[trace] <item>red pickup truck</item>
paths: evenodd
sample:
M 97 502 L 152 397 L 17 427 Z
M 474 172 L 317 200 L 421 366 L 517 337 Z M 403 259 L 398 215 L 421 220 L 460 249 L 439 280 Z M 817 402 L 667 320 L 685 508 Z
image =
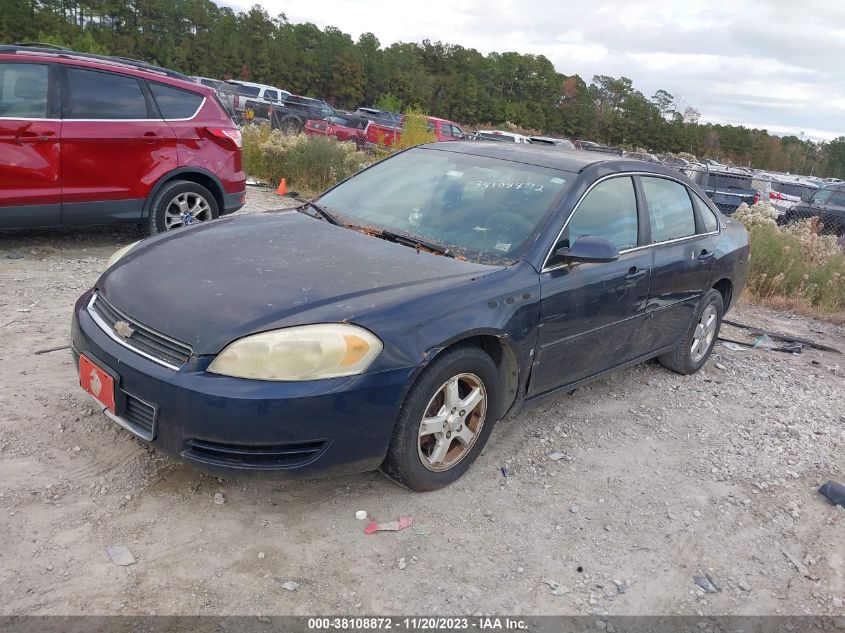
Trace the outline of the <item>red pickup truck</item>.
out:
M 465 138 L 465 134 L 457 124 L 449 120 L 433 117 L 427 117 L 428 123 L 428 129 L 435 134 L 437 141 L 448 141 L 459 140 Z M 398 142 L 401 136 L 401 129 L 384 125 L 371 120 L 367 130 L 367 142 L 380 145 L 391 146 Z

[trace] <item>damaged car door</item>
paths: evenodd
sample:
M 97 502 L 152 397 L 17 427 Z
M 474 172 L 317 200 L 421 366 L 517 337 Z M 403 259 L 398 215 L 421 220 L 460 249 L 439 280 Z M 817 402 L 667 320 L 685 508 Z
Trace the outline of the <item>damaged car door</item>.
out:
M 651 265 L 651 254 L 648 249 L 638 250 L 640 230 L 639 214 L 633 181 L 630 176 L 617 176 L 600 181 L 583 197 L 566 223 L 540 275 L 541 298 L 538 342 L 535 361 L 528 393 L 529 397 L 580 381 L 617 366 L 640 355 L 636 344 L 648 297 Z M 562 249 L 572 249 L 582 237 L 601 238 L 618 249 L 618 257 L 612 261 L 573 261 L 560 254 Z

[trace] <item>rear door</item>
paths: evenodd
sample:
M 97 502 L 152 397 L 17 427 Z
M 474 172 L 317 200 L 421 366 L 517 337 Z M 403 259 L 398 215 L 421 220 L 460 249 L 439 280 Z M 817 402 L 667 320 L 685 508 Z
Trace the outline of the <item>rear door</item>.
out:
M 60 221 L 61 186 L 60 182 L 61 148 L 60 89 L 55 68 L 50 64 L 10 61 L 0 61 L 0 228 L 27 227 L 58 225 Z
M 651 285 L 639 347 L 642 354 L 648 354 L 673 344 L 683 337 L 689 327 L 700 296 L 708 288 L 714 262 L 715 246 L 719 231 L 716 217 L 706 204 L 680 182 L 656 176 L 640 176 L 640 181 L 649 218 L 649 230 L 654 258 Z
M 69 225 L 140 221 L 147 195 L 160 178 L 177 167 L 177 151 L 175 134 L 158 113 L 154 102 L 144 82 L 136 77 L 87 68 L 66 66 L 66 89 L 63 94 L 62 163 L 62 224 Z
M 640 222 L 634 185 L 631 176 L 618 176 L 599 182 L 583 199 L 573 213 L 555 248 L 572 245 L 580 237 L 586 235 L 607 239 L 620 249 L 620 258 L 613 262 L 568 264 L 549 260 L 540 275 L 541 299 L 538 345 L 528 395 L 533 396 L 579 381 L 625 363 L 637 356 L 636 342 L 641 328 L 648 294 L 652 253 L 647 249 L 640 249 Z

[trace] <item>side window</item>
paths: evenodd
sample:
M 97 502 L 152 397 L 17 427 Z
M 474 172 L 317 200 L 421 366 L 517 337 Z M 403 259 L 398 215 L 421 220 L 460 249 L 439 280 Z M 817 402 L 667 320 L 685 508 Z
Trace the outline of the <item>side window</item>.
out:
M 703 200 L 696 194 L 692 192 L 692 197 L 697 208 L 704 225 L 704 232 L 714 232 L 718 230 L 718 220 L 715 214 Z
M 650 177 L 642 177 L 641 180 L 649 211 L 652 242 L 660 242 L 695 235 L 696 231 L 693 211 L 690 197 L 685 186 L 672 180 Z
M 620 251 L 638 246 L 638 221 L 636 197 L 632 179 L 628 177 L 618 177 L 601 182 L 592 189 L 581 202 L 571 218 L 564 235 L 570 247 L 579 238 L 586 235 L 605 239 L 614 244 Z
M 827 202 L 827 206 L 838 206 L 840 207 L 845 206 L 845 192 L 838 191 L 834 192 Z
M 75 68 L 68 68 L 69 94 L 68 104 L 69 112 L 65 112 L 65 118 L 78 119 L 107 119 L 111 120 L 130 119 L 148 119 L 147 103 L 138 80 L 132 77 L 118 75 L 104 72 Z
M 48 66 L 43 64 L 17 63 L 0 63 L 0 117 L 28 119 L 47 118 L 48 108 Z
M 454 125 L 452 127 L 452 135 L 453 137 L 457 137 L 459 138 L 463 136 L 463 132 L 458 126 Z
M 203 99 L 202 95 L 192 92 L 153 82 L 148 82 L 150 89 L 164 119 L 187 119 L 192 117 L 197 111 Z
M 267 100 L 274 101 L 278 101 L 278 94 L 276 90 L 271 90 L 267 89 L 264 94 L 264 98 Z

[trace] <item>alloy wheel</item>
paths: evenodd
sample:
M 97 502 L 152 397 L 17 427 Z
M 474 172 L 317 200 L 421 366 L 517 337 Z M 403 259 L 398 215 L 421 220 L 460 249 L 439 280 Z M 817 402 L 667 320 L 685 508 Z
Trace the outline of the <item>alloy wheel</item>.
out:
M 457 464 L 467 455 L 478 438 L 486 418 L 488 397 L 484 384 L 475 374 L 463 373 L 448 379 L 435 393 L 426 407 L 419 427 L 418 442 L 418 451 L 421 462 L 429 470 L 437 472 L 448 470 Z
M 718 321 L 716 305 L 710 304 L 704 310 L 695 328 L 690 349 L 691 362 L 696 363 L 700 362 L 710 348 L 715 335 Z
M 165 230 L 169 230 L 188 225 L 212 219 L 212 215 L 211 208 L 208 202 L 202 195 L 191 192 L 185 192 L 177 195 L 169 202 L 165 210 L 164 218 L 165 222 Z

